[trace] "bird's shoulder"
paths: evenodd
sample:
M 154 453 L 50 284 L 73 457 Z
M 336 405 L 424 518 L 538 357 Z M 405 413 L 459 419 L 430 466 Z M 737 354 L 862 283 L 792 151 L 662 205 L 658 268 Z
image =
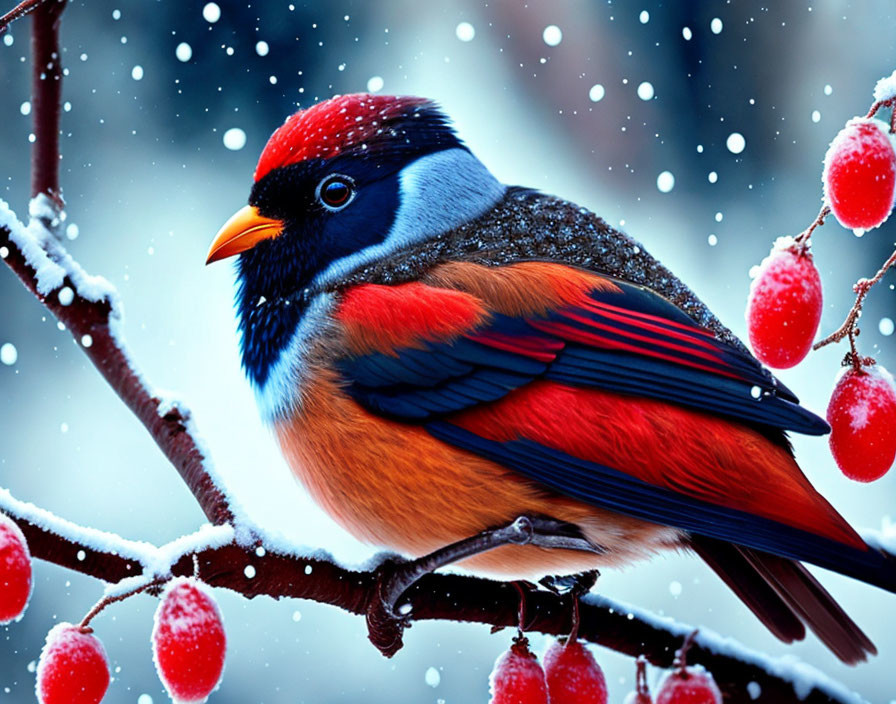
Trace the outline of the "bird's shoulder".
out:
M 467 262 L 489 267 L 503 267 L 521 262 L 533 261 L 555 263 L 644 287 L 673 304 L 698 325 L 709 330 L 719 339 L 749 356 L 747 349 L 737 338 L 681 280 L 649 253 L 643 245 L 625 233 L 612 227 L 589 209 L 558 197 L 519 187 L 510 187 L 501 201 L 477 218 L 424 242 L 409 246 L 387 258 L 359 267 L 334 284 L 334 288 L 343 290 L 366 283 L 389 285 L 421 280 L 445 262 Z

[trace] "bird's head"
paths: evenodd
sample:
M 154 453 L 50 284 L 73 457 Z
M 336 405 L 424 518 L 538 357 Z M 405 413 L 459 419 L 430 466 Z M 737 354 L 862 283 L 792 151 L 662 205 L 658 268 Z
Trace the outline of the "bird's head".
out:
M 304 290 L 334 285 L 354 269 L 389 256 L 402 248 L 424 241 L 479 216 L 503 197 L 505 189 L 459 140 L 445 116 L 432 102 L 421 98 L 354 94 L 335 97 L 293 114 L 273 133 L 258 161 L 248 205 L 236 213 L 220 230 L 210 249 L 207 263 L 239 254 L 237 306 L 240 316 L 244 367 L 255 382 L 263 385 L 268 369 L 286 345 L 301 317 L 300 299 Z

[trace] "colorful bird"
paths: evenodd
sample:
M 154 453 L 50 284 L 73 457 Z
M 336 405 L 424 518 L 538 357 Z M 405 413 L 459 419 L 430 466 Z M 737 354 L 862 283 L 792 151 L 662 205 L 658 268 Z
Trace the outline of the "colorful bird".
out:
M 249 203 L 224 225 L 211 247 L 208 263 L 237 254 L 237 302 L 242 360 L 265 420 L 272 425 L 291 469 L 321 506 L 358 538 L 414 557 L 524 516 L 549 520 L 590 547 L 586 551 L 510 545 L 468 559 L 466 567 L 516 579 L 626 564 L 669 548 L 694 551 L 706 561 L 775 635 L 787 643 L 804 637 L 806 625 L 843 661 L 855 664 L 876 648 L 800 562 L 809 562 L 896 592 L 896 563 L 864 541 L 811 485 L 796 464 L 784 430 L 821 435 L 829 429 L 776 380 L 682 283 L 635 242 L 582 207 L 536 191 L 502 185 L 457 137 L 444 114 L 428 99 L 357 94 L 332 98 L 293 115 L 272 135 L 258 162 Z

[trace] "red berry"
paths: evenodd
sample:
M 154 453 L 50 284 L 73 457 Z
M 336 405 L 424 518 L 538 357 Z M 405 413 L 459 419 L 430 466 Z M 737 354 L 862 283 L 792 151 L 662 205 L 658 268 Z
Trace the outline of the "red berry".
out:
M 50 630 L 38 662 L 36 692 L 40 704 L 96 704 L 102 700 L 110 683 L 109 663 L 101 642 L 91 632 L 82 632 L 79 626 L 68 623 L 59 623 Z
M 8 517 L 0 512 L 0 624 L 4 624 L 20 617 L 26 608 L 32 590 L 32 572 L 30 555 L 24 535 L 18 526 Z
M 699 667 L 681 667 L 668 674 L 661 683 L 656 698 L 656 704 L 722 704 L 722 696 L 710 673 Z
M 800 362 L 809 353 L 820 321 L 822 306 L 821 280 L 810 252 L 790 238 L 779 238 L 770 253 L 751 274 L 754 278 L 750 288 L 746 313 L 750 343 L 757 358 L 766 365 L 776 368 L 789 368 Z
M 842 472 L 848 477 L 857 481 L 870 482 L 883 476 L 893 464 L 896 457 L 896 392 L 892 376 L 878 363 L 857 369 L 850 367 L 841 375 L 836 384 L 827 411 L 827 419 L 832 429 L 829 442 L 832 453 Z
M 548 700 L 544 673 L 535 656 L 528 648 L 528 640 L 523 637 L 516 638 L 510 649 L 499 657 L 490 676 L 490 689 L 491 695 L 490 704 L 547 704 Z
M 152 638 L 154 660 L 161 680 L 172 698 L 182 704 L 204 701 L 217 686 L 221 678 L 226 650 L 226 638 L 222 620 L 217 606 L 212 597 L 197 580 L 190 578 L 179 578 L 171 581 L 165 590 L 156 612 Z
M 825 200 L 843 226 L 852 229 L 865 230 L 879 226 L 887 219 L 893 206 L 896 189 L 896 152 L 891 141 L 887 125 L 879 120 L 868 118 L 854 118 L 842 129 L 831 143 L 825 157 L 823 177 Z
M 551 704 L 606 704 L 608 700 L 606 681 L 603 673 L 590 651 L 578 640 L 565 643 L 554 641 L 544 656 L 544 667 L 546 684 Z

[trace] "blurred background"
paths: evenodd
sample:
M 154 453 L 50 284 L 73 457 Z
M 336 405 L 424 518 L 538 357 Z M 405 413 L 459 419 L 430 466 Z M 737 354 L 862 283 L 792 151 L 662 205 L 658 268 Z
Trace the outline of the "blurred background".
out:
M 260 523 L 353 564 L 376 552 L 341 532 L 294 485 L 239 370 L 229 266 L 202 266 L 215 230 L 247 199 L 255 162 L 270 133 L 293 111 L 337 93 L 364 91 L 425 95 L 440 101 L 473 151 L 505 182 L 535 187 L 577 201 L 633 235 L 677 273 L 742 338 L 750 267 L 765 257 L 775 237 L 802 231 L 821 207 L 821 163 L 828 143 L 848 118 L 867 111 L 875 81 L 896 69 L 896 9 L 889 0 L 794 2 L 525 2 L 510 0 L 440 2 L 223 2 L 72 2 L 63 19 L 64 100 L 62 182 L 67 206 L 67 245 L 88 271 L 110 278 L 124 298 L 126 338 L 147 377 L 187 401 L 228 485 Z M 70 520 L 158 544 L 195 530 L 204 518 L 177 475 L 73 343 L 9 272 L 0 271 L 0 345 L 10 344 L 0 368 L 0 485 Z M 224 681 L 212 702 L 486 702 L 488 672 L 512 636 L 479 625 L 415 623 L 400 654 L 387 661 L 366 641 L 364 620 L 310 602 L 250 600 L 219 591 L 230 643 Z M 896 596 L 820 571 L 818 576 L 877 643 L 881 656 L 857 668 L 845 668 L 813 638 L 791 647 L 778 643 L 701 562 L 672 554 L 622 572 L 605 572 L 597 588 L 607 595 L 729 636 L 769 654 L 799 657 L 878 703 L 896 699 Z M 78 620 L 101 595 L 101 583 L 39 562 L 34 595 L 24 621 L 0 629 L 0 702 L 33 702 L 34 666 L 46 631 L 58 620 Z M 29 20 L 0 39 L 0 196 L 24 216 L 29 189 Z M 156 601 L 143 595 L 107 610 L 94 624 L 112 659 L 115 678 L 105 702 L 143 704 L 168 701 L 152 667 L 149 638 Z M 896 222 L 857 238 L 832 220 L 812 238 L 827 297 L 821 332 L 837 328 L 850 306 L 854 279 L 872 274 L 893 248 Z M 877 528 L 896 510 L 896 471 L 871 486 L 852 483 L 839 473 L 823 439 L 793 438 L 798 457 L 810 479 L 857 526 Z M 810 408 L 823 413 L 845 346 L 827 347 L 780 376 Z M 893 274 L 869 294 L 860 349 L 895 367 Z M 633 687 L 634 663 L 597 647 L 615 704 Z

